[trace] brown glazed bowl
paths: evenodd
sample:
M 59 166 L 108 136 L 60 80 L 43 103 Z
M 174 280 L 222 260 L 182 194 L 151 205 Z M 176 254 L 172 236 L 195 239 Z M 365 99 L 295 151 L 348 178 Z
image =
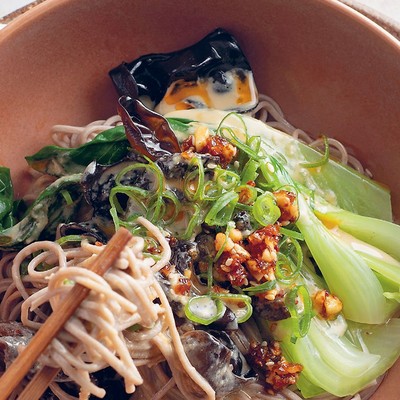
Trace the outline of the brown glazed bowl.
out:
M 240 0 L 165 1 L 155 0 L 47 0 L 20 17 L 0 32 L 0 163 L 11 167 L 18 194 L 24 190 L 24 155 L 31 154 L 49 141 L 49 129 L 55 123 L 84 124 L 96 119 L 108 117 L 116 112 L 116 96 L 107 72 L 122 61 L 129 61 L 148 52 L 168 52 L 192 44 L 217 27 L 222 27 L 234 34 L 241 44 L 253 68 L 259 90 L 278 101 L 292 124 L 310 132 L 331 136 L 350 146 L 378 180 L 392 188 L 394 215 L 400 216 L 400 43 L 365 17 L 335 0 L 255 0 L 251 2 Z M 373 399 L 398 400 L 397 382 L 400 378 L 400 363 L 393 368 Z

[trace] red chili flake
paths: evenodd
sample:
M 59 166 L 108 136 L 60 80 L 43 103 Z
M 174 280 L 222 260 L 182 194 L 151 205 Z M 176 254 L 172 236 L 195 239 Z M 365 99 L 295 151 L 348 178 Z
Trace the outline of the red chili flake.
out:
M 171 272 L 171 265 L 168 264 L 164 267 L 160 270 L 160 271 L 165 278 L 167 278 Z
M 181 147 L 182 152 L 187 152 L 191 151 L 191 152 L 195 150 L 194 139 L 194 138 L 192 135 L 190 136 L 182 142 Z
M 269 225 L 255 231 L 248 236 L 246 250 L 255 258 L 261 259 L 262 253 L 267 247 L 271 250 L 279 251 L 278 243 L 280 238 L 279 225 L 275 224 L 276 225 Z
M 173 288 L 174 292 L 179 295 L 186 295 L 190 293 L 191 285 L 192 287 L 192 282 L 188 279 L 184 277 L 179 277 L 179 281 Z
M 215 269 L 216 274 L 216 278 L 222 281 L 229 281 L 232 285 L 241 287 L 248 284 L 248 276 L 247 272 L 245 268 L 241 263 L 242 260 L 240 256 L 228 252 L 224 252 L 219 259 L 217 265 Z

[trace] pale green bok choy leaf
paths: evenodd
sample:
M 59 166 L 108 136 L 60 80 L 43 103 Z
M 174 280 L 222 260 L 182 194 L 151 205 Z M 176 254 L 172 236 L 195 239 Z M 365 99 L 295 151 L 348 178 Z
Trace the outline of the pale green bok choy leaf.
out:
M 312 321 L 308 334 L 294 343 L 290 339 L 291 323 L 290 319 L 278 322 L 275 337 L 279 340 L 285 356 L 292 362 L 300 363 L 304 368 L 302 374 L 306 380 L 304 389 L 300 379 L 298 386 L 304 396 L 308 397 L 315 394 L 319 388 L 340 397 L 355 394 L 371 381 L 370 374 L 366 377 L 367 372 L 378 364 L 381 359 L 380 355 L 364 352 L 353 344 L 346 338 L 338 336 L 328 321 L 320 320 L 315 317 Z
M 378 279 L 362 256 L 357 253 L 351 246 L 338 238 L 314 215 L 309 205 L 299 192 L 298 199 L 300 214 L 297 225 L 303 236 L 331 292 L 340 298 L 343 303 L 343 310 L 345 317 L 356 322 L 376 324 L 384 323 L 392 312 L 384 295 L 384 291 Z
M 350 234 L 360 240 L 380 249 L 400 262 L 400 248 L 399 244 L 400 232 L 400 226 L 391 222 L 359 215 L 324 204 L 326 205 L 317 206 L 315 211 L 318 218 L 324 222 L 328 226 L 337 226 L 342 230 Z
M 308 398 L 318 394 L 323 390 L 340 397 L 355 394 L 378 378 L 391 367 L 400 354 L 400 320 L 396 319 L 391 320 L 386 324 L 373 326 L 360 324 L 354 324 L 345 335 L 339 336 L 334 323 L 314 318 L 311 324 L 309 332 L 306 337 L 298 339 L 294 344 L 290 339 L 290 320 L 279 321 L 275 335 L 281 340 L 281 346 L 285 355 L 290 361 L 300 363 L 305 367 L 297 384 L 304 397 Z M 355 336 L 356 340 L 352 340 Z

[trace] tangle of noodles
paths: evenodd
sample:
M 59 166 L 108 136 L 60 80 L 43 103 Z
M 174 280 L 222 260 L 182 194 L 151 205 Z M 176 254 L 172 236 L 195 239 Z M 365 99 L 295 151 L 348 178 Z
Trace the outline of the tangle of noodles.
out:
M 64 249 L 57 243 L 46 241 L 35 242 L 27 246 L 14 257 L 11 268 L 14 285 L 10 285 L 11 294 L 2 299 L 2 307 L 10 311 L 2 320 L 9 320 L 15 313 L 20 314 L 22 323 L 33 330 L 39 329 L 46 317 L 49 305 L 54 311 L 75 282 L 91 289 L 90 293 L 56 338 L 51 343 L 39 360 L 40 364 L 61 368 L 66 375 L 80 386 L 80 399 L 87 398 L 91 394 L 102 398 L 106 392 L 90 380 L 89 374 L 111 366 L 124 380 L 127 393 L 133 393 L 143 382 L 138 366 L 157 364 L 161 360 L 166 359 L 174 377 L 174 382 L 188 398 L 214 398 L 214 392 L 207 382 L 190 364 L 184 352 L 169 303 L 154 274 L 169 260 L 170 249 L 168 243 L 156 227 L 148 221 L 140 217 L 139 221 L 153 237 L 158 238 L 165 254 L 156 264 L 151 258 L 143 258 L 142 253 L 144 241 L 136 236 L 122 254 L 118 262 L 102 278 L 85 268 L 105 247 L 93 245 L 83 240 L 80 247 Z M 55 384 L 50 387 L 61 399 L 73 398 Z M 21 277 L 21 263 L 30 258 L 26 276 Z M 13 254 L 2 259 L 2 272 L 10 262 Z M 135 325 L 141 325 L 140 331 L 135 332 L 128 330 Z M 51 267 L 42 272 L 38 269 L 44 264 Z
M 4 254 L 0 261 L 1 292 L 0 315 L 1 321 L 14 321 L 20 319 L 24 325 L 35 331 L 39 329 L 51 309 L 56 309 L 74 283 L 78 283 L 91 289 L 90 294 L 39 360 L 40 364 L 61 368 L 65 376 L 54 381 L 50 386 L 51 391 L 61 400 L 78 398 L 64 391 L 60 381 L 71 380 L 80 386 L 79 399 L 85 399 L 92 395 L 100 397 L 105 395 L 104 388 L 91 381 L 90 374 L 110 366 L 123 378 L 127 393 L 133 393 L 131 399 L 215 399 L 215 393 L 210 385 L 190 363 L 185 353 L 169 302 L 156 277 L 156 273 L 167 264 L 172 254 L 168 242 L 158 228 L 141 216 L 138 220 L 163 249 L 160 259 L 156 262 L 150 258 L 145 258 L 142 253 L 144 241 L 137 237 L 126 247 L 119 260 L 103 278 L 84 268 L 103 250 L 104 246 L 95 245 L 83 240 L 79 246 L 65 249 L 55 242 L 41 241 L 30 244 L 17 253 Z M 57 125 L 52 128 L 52 140 L 59 146 L 67 148 L 77 147 L 91 140 L 99 133 L 121 123 L 119 116 L 114 116 L 106 120 L 95 121 L 84 127 Z M 321 139 L 314 140 L 305 132 L 292 126 L 285 118 L 278 104 L 270 98 L 261 94 L 259 105 L 253 110 L 252 115 L 310 145 L 317 148 L 324 144 Z M 295 390 L 286 389 L 275 395 L 266 393 L 259 383 L 250 383 L 238 392 L 224 397 L 230 400 L 301 400 Z M 245 353 L 252 337 L 260 340 L 259 331 L 248 321 L 232 337 L 239 350 Z M 349 154 L 344 146 L 334 139 L 329 139 L 331 154 L 345 164 L 349 164 L 361 172 L 368 174 L 357 160 Z M 41 190 L 55 179 L 32 171 L 32 176 L 35 183 L 24 199 L 33 200 Z M 346 398 L 356 400 L 369 397 L 372 388 L 367 388 L 359 395 Z M 21 266 L 27 263 L 27 275 L 21 275 Z M 332 396 L 317 397 L 325 400 L 336 398 Z

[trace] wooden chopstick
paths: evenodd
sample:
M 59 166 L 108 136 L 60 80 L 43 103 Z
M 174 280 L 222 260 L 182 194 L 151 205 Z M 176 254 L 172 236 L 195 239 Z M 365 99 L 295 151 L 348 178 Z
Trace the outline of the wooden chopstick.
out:
M 46 320 L 30 341 L 26 348 L 21 352 L 15 360 L 5 372 L 0 379 L 0 400 L 7 400 L 13 391 L 19 384 L 29 371 L 35 362 L 43 352 L 51 341 L 58 333 L 89 293 L 90 289 L 80 285 L 76 284 L 71 290 L 62 303 Z M 97 274 L 102 275 L 109 269 L 118 258 L 121 252 L 132 237 L 131 233 L 125 228 L 120 228 L 107 245 L 90 266 L 89 269 Z M 29 399 L 32 400 L 39 398 L 43 392 L 39 393 L 42 388 L 35 388 L 36 392 L 29 391 Z M 36 379 L 41 382 L 41 386 L 46 385 L 43 391 L 48 387 L 48 379 Z M 56 371 L 49 371 L 53 373 Z
M 22 392 L 18 396 L 18 400 L 35 400 L 39 399 L 46 390 L 50 384 L 56 376 L 60 370 L 60 368 L 55 368 L 47 366 L 43 366 L 34 376 L 29 382 Z

